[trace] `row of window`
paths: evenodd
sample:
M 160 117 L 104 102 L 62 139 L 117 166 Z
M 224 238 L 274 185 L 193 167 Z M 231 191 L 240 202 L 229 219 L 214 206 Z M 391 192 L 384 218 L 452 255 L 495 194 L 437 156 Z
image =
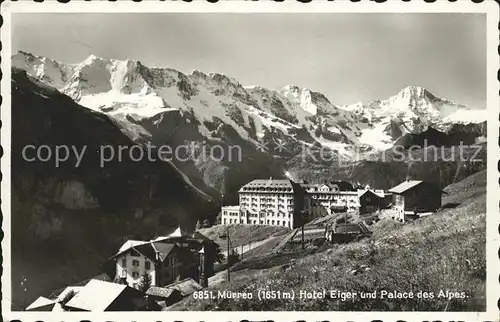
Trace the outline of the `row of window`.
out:
M 277 220 L 273 220 L 267 219 L 265 223 L 267 225 L 272 225 L 283 226 L 291 228 L 291 223 L 292 222 L 283 220 L 284 221 Z M 244 224 L 244 220 L 240 220 L 239 222 L 236 220 L 228 219 L 224 218 L 222 223 L 225 224 L 235 224 L 237 223 Z M 253 224 L 255 225 L 259 224 L 263 225 L 264 224 L 264 220 L 260 219 L 262 220 L 248 220 L 249 224 Z
M 133 271 L 131 275 L 133 279 L 139 279 L 141 276 L 141 274 L 137 271 Z M 126 278 L 127 274 L 128 273 L 124 270 L 122 270 L 120 274 L 121 279 L 122 278 Z
M 223 211 L 223 215 L 226 216 L 238 216 L 239 214 L 239 212 L 233 212 Z
M 275 197 L 287 198 L 285 197 L 292 198 L 293 196 L 293 194 L 284 194 L 280 193 L 276 194 L 250 194 L 246 193 L 248 194 L 240 194 L 240 199 L 251 198 L 277 198 Z
M 140 265 L 140 264 L 139 260 L 134 259 L 133 261 L 132 259 L 132 266 L 135 267 L 139 267 Z M 151 268 L 151 262 L 149 261 L 145 261 L 145 270 L 150 270 Z M 122 258 L 122 264 L 121 266 L 125 268 L 127 267 L 127 260 L 126 258 Z

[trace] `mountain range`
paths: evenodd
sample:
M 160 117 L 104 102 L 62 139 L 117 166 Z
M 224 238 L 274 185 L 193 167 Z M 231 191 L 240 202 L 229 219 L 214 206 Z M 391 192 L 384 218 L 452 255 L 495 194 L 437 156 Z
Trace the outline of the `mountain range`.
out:
M 206 185 L 222 192 L 229 192 L 257 174 L 261 176 L 284 176 L 290 169 L 287 163 L 307 148 L 321 148 L 346 157 L 361 152 L 368 154 L 383 151 L 403 142 L 406 147 L 429 139 L 430 144 L 454 145 L 461 140 L 471 143 L 484 141 L 486 110 L 470 108 L 447 99 L 437 97 L 422 87 L 408 86 L 388 99 L 348 105 L 336 105 L 321 93 L 294 85 L 288 85 L 280 89 L 271 89 L 259 86 L 244 86 L 235 79 L 220 73 L 205 73 L 195 70 L 188 74 L 169 68 L 149 68 L 139 61 L 107 59 L 91 55 L 79 64 L 65 64 L 52 59 L 20 51 L 12 57 L 12 65 L 25 70 L 33 77 L 69 96 L 77 103 L 94 111 L 107 114 L 131 140 L 139 144 L 151 143 L 157 145 L 187 146 L 186 153 L 190 160 L 186 162 L 173 161 L 187 176 L 201 179 Z M 208 160 L 200 142 L 210 147 L 216 145 L 228 155 L 232 146 L 241 146 L 242 160 L 230 160 L 226 157 L 222 162 Z M 232 182 L 236 172 L 240 180 Z

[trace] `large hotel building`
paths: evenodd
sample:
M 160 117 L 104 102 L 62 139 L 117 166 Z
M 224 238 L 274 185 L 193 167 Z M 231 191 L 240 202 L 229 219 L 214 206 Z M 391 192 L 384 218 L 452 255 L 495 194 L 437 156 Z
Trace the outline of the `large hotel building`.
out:
M 282 226 L 292 228 L 300 226 L 302 215 L 308 219 L 329 215 L 335 212 L 341 212 L 358 210 L 362 212 L 371 212 L 382 206 L 387 199 L 383 191 L 362 189 L 356 190 L 347 182 L 339 181 L 320 184 L 298 183 L 284 179 L 256 179 L 243 186 L 239 191 L 239 205 L 222 207 L 221 224 L 246 224 Z
M 243 186 L 239 191 L 239 206 L 227 206 L 222 208 L 222 224 L 231 224 L 238 223 L 243 224 L 270 225 L 283 226 L 293 228 L 303 207 L 304 196 L 302 187 L 290 180 L 266 179 L 268 180 L 256 179 Z

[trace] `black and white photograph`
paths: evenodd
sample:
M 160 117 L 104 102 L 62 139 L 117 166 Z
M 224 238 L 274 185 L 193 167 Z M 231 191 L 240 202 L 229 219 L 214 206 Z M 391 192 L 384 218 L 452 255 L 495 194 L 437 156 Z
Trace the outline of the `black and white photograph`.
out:
M 101 3 L 81 3 L 64 11 L 15 10 L 17 2 L 7 7 L 7 45 L 2 51 L 2 94 L 2 172 L 3 254 L 4 264 L 2 301 L 13 319 L 29 312 L 49 312 L 62 321 L 68 312 L 166 311 L 162 317 L 183 320 L 181 311 L 446 312 L 457 318 L 465 311 L 491 320 L 498 316 L 498 229 L 498 148 L 499 106 L 496 76 L 498 35 L 495 7 L 485 3 L 458 11 L 388 10 L 384 12 L 321 11 L 237 10 L 168 12 L 169 4 L 150 12 L 119 11 L 85 12 L 85 7 L 96 9 Z M 248 8 L 258 8 L 262 3 L 244 1 Z

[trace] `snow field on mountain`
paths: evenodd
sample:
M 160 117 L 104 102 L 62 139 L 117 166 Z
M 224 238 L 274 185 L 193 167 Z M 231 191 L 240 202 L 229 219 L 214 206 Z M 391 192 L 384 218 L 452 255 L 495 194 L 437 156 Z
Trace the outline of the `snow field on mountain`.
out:
M 485 121 L 487 116 L 485 110 L 471 110 L 464 106 L 445 99 L 439 99 L 422 87 L 408 86 L 388 99 L 364 104 L 360 102 L 344 106 L 336 106 L 320 93 L 292 85 L 276 90 L 255 86 L 243 87 L 233 78 L 217 73 L 206 74 L 196 70 L 187 75 L 171 68 L 148 68 L 138 62 L 130 60 L 122 61 L 91 56 L 78 65 L 63 64 L 47 58 L 20 52 L 12 57 L 13 66 L 25 69 L 29 74 L 68 95 L 83 106 L 108 114 L 113 117 L 132 115 L 136 118 L 150 118 L 162 112 L 180 109 L 193 116 L 199 123 L 199 132 L 208 138 L 213 132 L 213 124 L 220 126 L 221 122 L 231 127 L 244 139 L 255 144 L 259 144 L 252 138 L 254 129 L 257 140 L 264 138 L 264 134 L 274 128 L 281 131 L 294 141 L 290 132 L 305 129 L 313 139 L 325 146 L 346 151 L 348 145 L 367 145 L 377 150 L 387 149 L 398 139 L 393 133 L 419 133 L 431 126 L 439 130 L 446 130 L 453 124 L 479 123 Z M 394 127 L 398 130 L 390 134 L 387 129 Z M 122 122 L 126 122 L 126 118 L 120 117 Z

